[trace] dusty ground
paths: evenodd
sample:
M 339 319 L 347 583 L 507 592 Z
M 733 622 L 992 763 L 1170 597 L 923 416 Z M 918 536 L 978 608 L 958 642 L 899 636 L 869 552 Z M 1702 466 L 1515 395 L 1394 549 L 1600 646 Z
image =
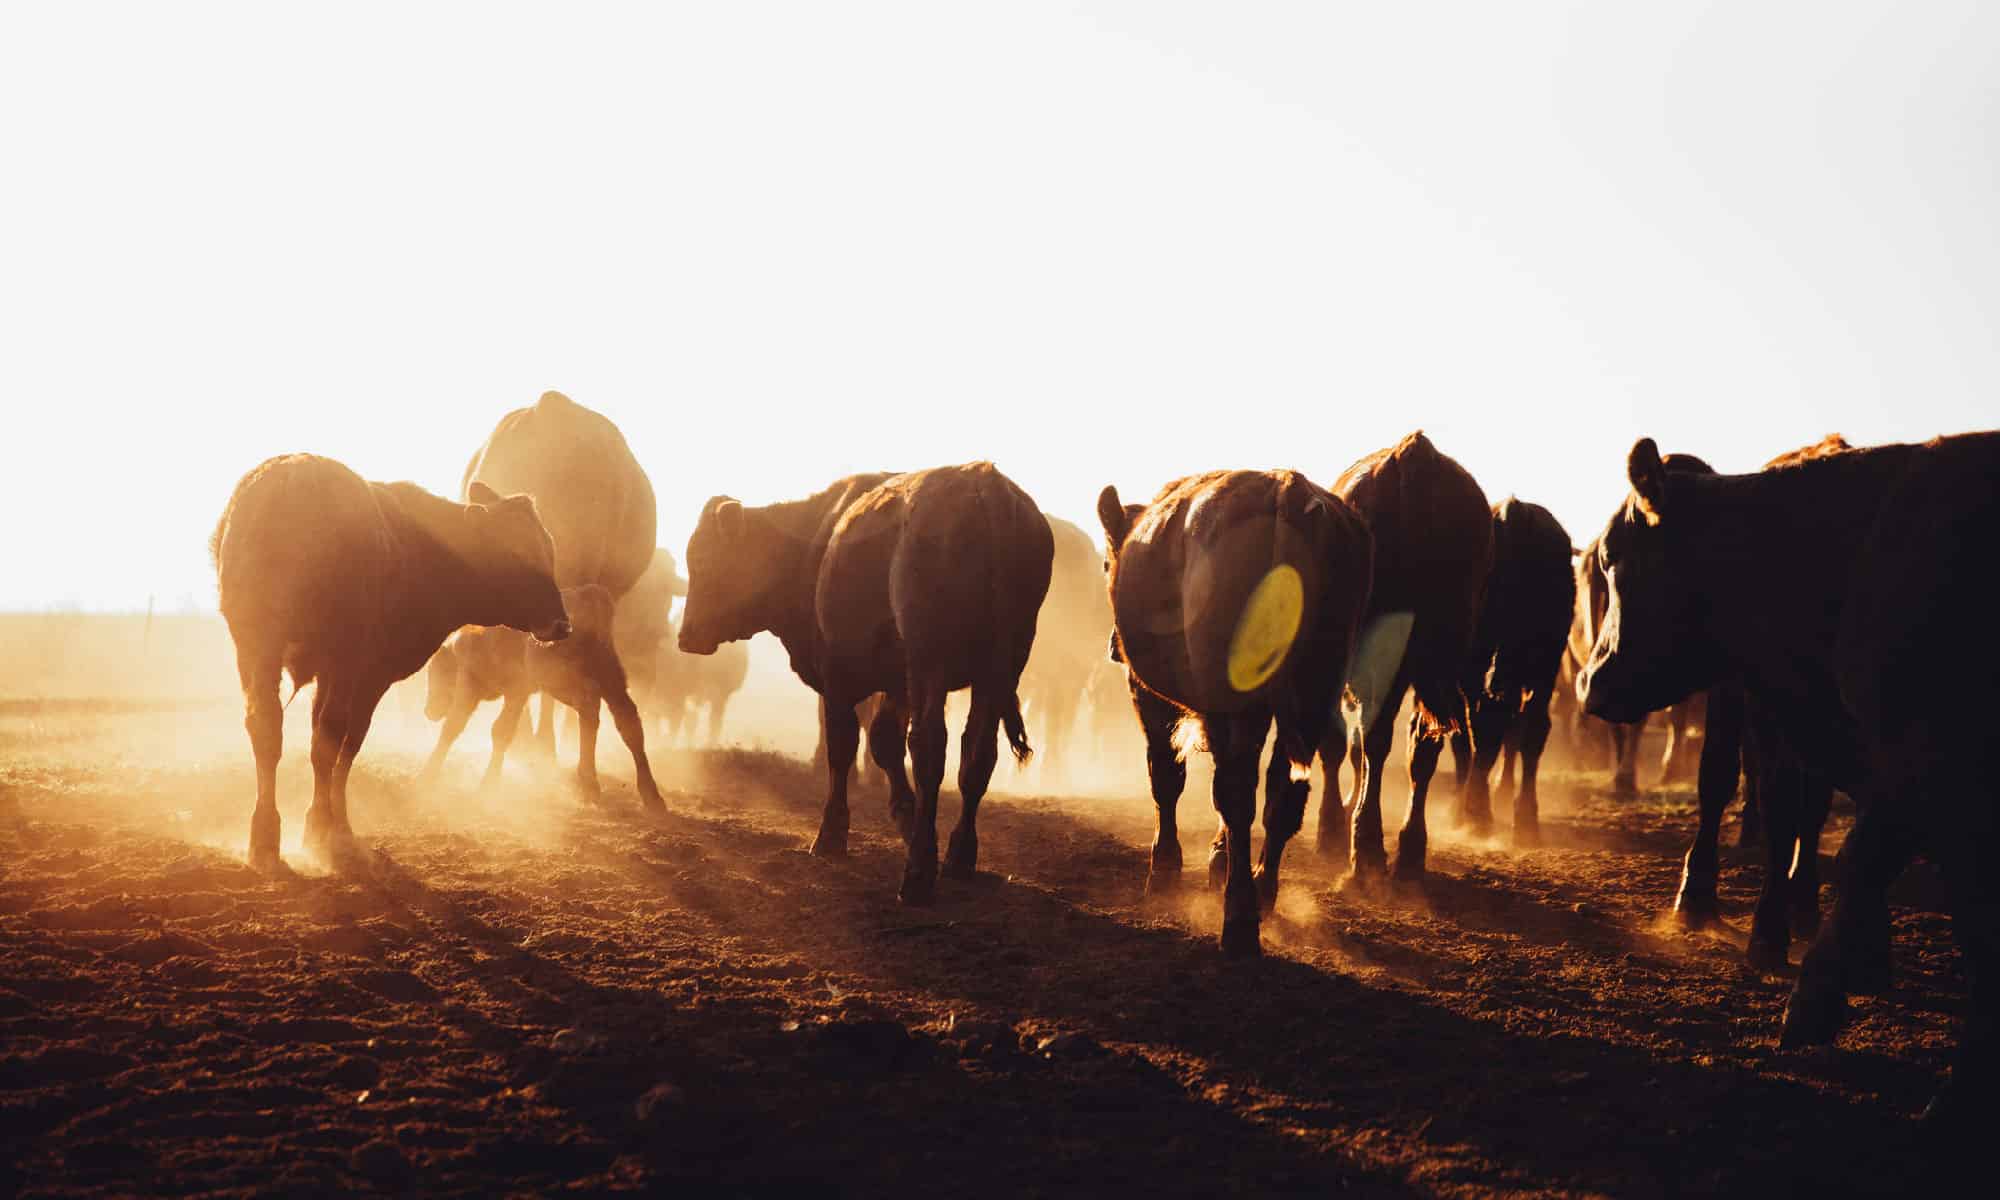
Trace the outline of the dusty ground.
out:
M 556 777 L 513 767 L 499 795 L 476 795 L 478 725 L 438 792 L 412 791 L 420 736 L 378 738 L 355 776 L 355 821 L 373 856 L 333 874 L 296 849 L 309 783 L 295 711 L 284 776 L 288 877 L 264 878 L 241 864 L 249 807 L 249 753 L 230 707 L 13 701 L 1 706 L 0 879 L 0 1189 L 27 1195 L 338 1193 L 379 1188 L 445 1196 L 649 1191 L 882 1195 L 1695 1194 L 1898 1191 L 1907 1181 L 1913 1119 L 1939 1078 L 1963 989 L 1945 923 L 1920 877 L 1898 893 L 1895 994 L 1856 1002 L 1856 1023 L 1837 1050 L 1781 1054 L 1774 1042 L 1790 977 L 1750 973 L 1739 956 L 1760 866 L 1752 853 L 1725 858 L 1726 931 L 1687 936 L 1663 918 L 1694 816 L 1686 790 L 1618 802 L 1565 775 L 1548 788 L 1547 848 L 1527 854 L 1433 835 L 1433 876 L 1424 892 L 1375 901 L 1342 894 L 1306 847 L 1292 858 L 1263 961 L 1227 964 L 1213 946 L 1220 913 L 1196 874 L 1211 825 L 1203 790 L 1183 804 L 1188 889 L 1173 903 L 1142 898 L 1150 822 L 1137 769 L 1128 799 L 995 796 L 982 817 L 982 877 L 942 886 L 935 910 L 904 910 L 894 900 L 900 857 L 877 793 L 858 801 L 854 855 L 838 863 L 808 856 L 820 784 L 801 761 L 769 752 L 663 753 L 669 812 L 642 819 L 614 741 L 606 747 L 607 801 L 583 807 Z

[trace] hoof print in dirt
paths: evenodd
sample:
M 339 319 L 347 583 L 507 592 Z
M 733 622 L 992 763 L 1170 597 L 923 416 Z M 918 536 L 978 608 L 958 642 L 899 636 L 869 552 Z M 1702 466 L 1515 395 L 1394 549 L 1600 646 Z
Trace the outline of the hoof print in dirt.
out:
M 801 1024 L 792 1032 L 809 1070 L 822 1075 L 847 1078 L 888 1074 L 910 1069 L 920 1065 L 930 1057 L 931 1044 L 895 1021 L 864 1018 Z
M 401 1149 L 389 1141 L 377 1139 L 363 1143 L 350 1154 L 349 1167 L 357 1174 L 378 1183 L 394 1183 L 404 1179 L 411 1173 L 411 1165 Z

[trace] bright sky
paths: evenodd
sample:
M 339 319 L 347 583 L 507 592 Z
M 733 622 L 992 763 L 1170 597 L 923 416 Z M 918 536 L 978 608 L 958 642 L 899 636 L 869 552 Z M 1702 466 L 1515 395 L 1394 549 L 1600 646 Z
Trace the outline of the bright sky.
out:
M 679 548 L 704 497 L 725 491 L 752 502 L 800 495 L 843 473 L 991 457 L 1051 511 L 1087 525 L 1103 482 L 1139 499 L 1171 476 L 1217 466 L 1295 466 L 1321 479 L 1419 425 L 1487 487 L 1548 503 L 1582 540 L 1622 493 L 1622 455 L 1641 433 L 1739 470 L 1836 428 L 1857 441 L 1901 440 L 2000 424 L 2000 5 L 1971 0 L 1802 0 L 1784 3 L 725 3 L 666 5 L 20 3 L 0 6 L 0 495 L 10 519 L 0 608 L 212 605 L 205 539 L 235 478 L 266 455 L 305 448 L 444 491 L 501 412 L 556 387 L 619 421 L 657 485 L 663 542 Z

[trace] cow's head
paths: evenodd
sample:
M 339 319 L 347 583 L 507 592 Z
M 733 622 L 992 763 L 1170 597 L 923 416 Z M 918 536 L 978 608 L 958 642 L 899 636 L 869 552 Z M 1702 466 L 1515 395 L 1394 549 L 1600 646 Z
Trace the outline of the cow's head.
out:
M 1689 573 L 1688 548 L 1696 535 L 1688 486 L 1698 472 L 1688 463 L 1663 463 L 1653 440 L 1641 439 L 1628 455 L 1628 477 L 1633 490 L 1591 548 L 1596 557 L 1588 571 L 1601 577 L 1606 604 L 1586 666 L 1578 678 L 1578 695 L 1587 713 L 1614 722 L 1636 721 L 1714 683 L 1725 672 L 1719 650 L 1705 626 L 1699 592 Z
M 1103 565 L 1107 578 L 1107 589 L 1114 582 L 1118 557 L 1130 529 L 1144 511 L 1144 506 L 1123 504 L 1114 485 L 1107 485 L 1101 492 L 1096 506 L 1106 540 L 1106 554 Z M 1124 658 L 1118 632 L 1114 626 L 1109 643 L 1109 660 L 1115 663 L 1124 663 Z
M 456 647 L 448 641 L 434 653 L 427 667 L 426 676 L 426 694 L 424 711 L 427 721 L 441 721 L 447 716 L 453 704 L 458 684 L 459 666 Z
M 467 489 L 466 517 L 478 549 L 480 574 L 484 575 L 495 612 L 491 622 L 522 630 L 547 643 L 567 638 L 571 627 L 555 580 L 553 541 L 538 516 L 533 500 L 528 495 L 501 496 L 483 482 L 473 481 Z
M 763 611 L 765 597 L 781 570 L 779 533 L 733 498 L 719 495 L 707 501 L 688 544 L 686 557 L 687 585 L 677 644 L 684 653 L 714 654 L 723 642 L 746 639 L 768 626 Z

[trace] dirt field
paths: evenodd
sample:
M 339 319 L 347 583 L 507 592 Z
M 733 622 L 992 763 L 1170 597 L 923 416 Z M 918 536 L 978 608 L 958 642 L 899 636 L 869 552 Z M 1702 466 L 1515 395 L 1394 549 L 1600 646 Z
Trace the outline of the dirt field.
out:
M 1840 1049 L 1781 1054 L 1774 1045 L 1790 976 L 1757 976 L 1740 955 L 1760 868 L 1754 854 L 1725 855 L 1725 931 L 1687 936 L 1664 918 L 1694 814 L 1688 790 L 1619 802 L 1560 772 L 1547 789 L 1546 848 L 1528 854 L 1433 833 L 1433 875 L 1424 891 L 1374 900 L 1343 894 L 1303 842 L 1258 962 L 1227 964 L 1214 947 L 1220 909 L 1198 875 L 1211 820 L 1202 784 L 1182 804 L 1188 887 L 1174 902 L 1142 898 L 1151 823 L 1138 762 L 1121 797 L 994 796 L 982 817 L 982 876 L 942 885 L 934 911 L 898 907 L 899 854 L 879 791 L 863 793 L 848 861 L 810 858 L 820 782 L 801 760 L 765 750 L 660 753 L 668 813 L 642 819 L 616 742 L 605 746 L 606 802 L 584 807 L 557 776 L 515 765 L 497 794 L 474 794 L 485 738 L 477 722 L 438 791 L 412 791 L 424 731 L 388 720 L 354 776 L 355 822 L 372 855 L 333 875 L 296 847 L 310 786 L 298 703 L 281 780 L 289 877 L 264 878 L 242 865 L 252 782 L 247 745 L 228 702 L 0 701 L 0 1191 L 26 1195 L 646 1192 L 944 1196 L 1406 1194 L 1629 1195 L 1894 1192 L 1907 1183 L 1915 1116 L 1940 1077 L 1964 988 L 1945 921 L 1921 875 L 1898 891 L 1895 994 L 1860 1000 Z

